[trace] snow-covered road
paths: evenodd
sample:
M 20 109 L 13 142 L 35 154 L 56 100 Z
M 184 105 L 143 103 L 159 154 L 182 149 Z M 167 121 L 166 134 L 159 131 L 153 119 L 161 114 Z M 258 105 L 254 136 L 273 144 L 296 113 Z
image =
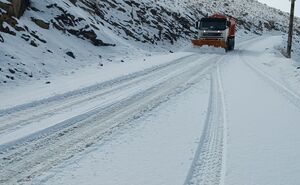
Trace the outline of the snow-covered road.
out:
M 280 62 L 270 56 L 265 57 L 264 52 L 267 48 L 261 47 L 271 43 L 279 39 L 275 37 L 268 37 L 251 44 L 246 47 L 241 47 L 239 51 L 231 55 L 231 60 L 228 64 L 224 64 L 222 73 L 225 91 L 228 120 L 228 135 L 226 164 L 226 184 L 235 184 L 276 185 L 288 184 L 289 185 L 299 184 L 300 180 L 300 162 L 299 158 L 300 154 L 300 139 L 299 135 L 300 123 L 300 100 L 299 91 L 294 91 L 275 78 L 285 78 L 279 74 L 272 76 L 260 68 L 258 61 L 265 62 L 269 60 L 274 60 L 273 62 Z
M 138 185 L 187 184 L 222 184 L 235 185 L 298 184 L 300 175 L 300 162 L 297 158 L 300 154 L 300 136 L 297 132 L 300 128 L 300 97 L 296 88 L 292 88 L 278 80 L 279 76 L 273 76 L 262 67 L 258 61 L 269 60 L 270 56 L 266 47 L 272 47 L 280 40 L 278 36 L 265 36 L 244 41 L 239 44 L 236 51 L 226 54 L 222 52 L 217 53 L 194 49 L 178 55 L 173 59 L 166 55 L 161 63 L 136 72 L 94 85 L 53 96 L 6 107 L 0 111 L 0 184 L 101 184 L 105 185 L 122 184 Z
M 76 153 L 99 141 L 119 127 L 137 119 L 169 99 L 169 98 L 178 94 L 197 83 L 206 80 L 207 76 L 216 64 L 215 55 L 205 58 L 196 54 L 192 54 L 168 63 L 158 66 L 127 76 L 109 82 L 105 82 L 97 87 L 91 87 L 85 91 L 77 91 L 54 98 L 51 98 L 37 102 L 27 104 L 4 110 L 1 113 L 1 144 L 0 148 L 1 156 L 1 181 L 5 183 L 14 183 L 30 179 L 42 172 L 58 164 L 62 161 L 71 157 Z

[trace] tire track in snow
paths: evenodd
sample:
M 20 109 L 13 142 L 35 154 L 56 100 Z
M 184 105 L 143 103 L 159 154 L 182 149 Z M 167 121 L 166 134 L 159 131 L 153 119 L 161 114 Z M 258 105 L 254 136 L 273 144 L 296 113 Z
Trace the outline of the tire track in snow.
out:
M 286 86 L 275 79 L 271 76 L 266 73 L 253 64 L 250 64 L 242 55 L 241 56 L 242 52 L 239 52 L 239 56 L 246 66 L 248 67 L 260 77 L 265 81 L 273 88 L 283 96 L 290 102 L 300 109 L 300 95 L 290 89 Z
M 19 145 L 46 137 L 63 129 L 70 127 L 75 124 L 89 118 L 96 114 L 100 114 L 101 110 L 107 108 L 105 107 L 115 106 L 115 104 L 118 104 L 118 99 L 117 99 L 113 101 L 109 101 L 108 104 L 102 102 L 98 107 L 87 112 L 79 115 L 77 115 L 66 120 L 58 123 L 52 126 L 22 138 L 14 140 L 14 141 L 0 145 L 0 152 L 3 151 L 7 150 L 11 148 Z M 185 66 L 184 67 L 179 65 L 179 64 L 183 65 L 180 63 L 175 65 L 172 65 L 172 68 L 168 68 L 165 70 L 159 70 L 158 73 L 154 72 L 151 75 L 133 82 L 130 81 L 129 84 L 125 84 L 124 87 L 122 86 L 113 90 L 108 93 L 107 92 L 98 94 L 89 98 L 89 97 L 74 103 L 72 104 L 83 103 L 88 103 L 92 100 L 94 101 L 95 97 L 99 97 L 104 98 L 104 95 L 111 96 L 112 96 L 111 92 L 115 91 L 120 92 L 125 91 L 128 85 L 133 85 L 133 87 L 137 86 L 141 88 L 140 84 L 137 83 L 139 82 L 143 82 L 141 83 L 147 82 L 145 78 L 149 78 L 153 81 L 157 81 L 161 83 L 158 77 L 154 78 L 154 76 L 159 76 L 159 73 L 160 73 L 167 72 L 171 70 L 172 71 L 171 76 L 176 76 L 177 72 L 178 71 L 182 70 L 188 67 L 190 68 L 189 64 L 185 64 Z M 162 78 L 166 78 L 170 77 L 169 74 L 165 76 Z M 62 107 L 66 109 L 69 105 L 65 106 Z M 176 68 L 180 68 L 180 70 L 176 70 Z M 18 127 L 18 122 L 16 124 Z M 127 98 L 129 97 L 125 97 L 125 99 Z M 204 65 L 206 65 L 205 62 Z M 193 59 L 195 58 L 190 58 Z M 136 95 L 135 93 L 134 96 Z M 50 113 L 53 114 L 55 113 Z
M 147 70 L 145 73 L 141 73 L 126 80 L 123 80 L 109 86 L 98 89 L 94 89 L 94 91 L 83 94 L 78 97 L 77 96 L 64 99 L 60 101 L 48 102 L 47 101 L 43 104 L 31 107 L 31 106 L 26 109 L 18 111 L 14 113 L 6 114 L 8 115 L 0 117 L 0 122 L 3 122 L 0 125 L 0 135 L 6 135 L 33 123 L 39 123 L 44 120 L 55 116 L 61 113 L 88 103 L 91 104 L 100 100 L 103 105 L 103 99 L 107 98 L 116 92 L 120 91 L 124 91 L 134 87 L 138 84 L 148 79 L 157 79 L 161 73 L 165 71 L 169 71 L 173 68 L 173 72 L 181 68 L 180 65 L 184 65 L 189 60 L 193 60 L 199 56 L 191 55 L 190 56 L 184 57 L 162 66 L 159 68 L 155 67 L 151 70 Z M 107 82 L 104 83 L 107 84 Z
M 138 93 L 100 109 L 81 120 L 76 120 L 66 127 L 61 128 L 48 135 L 38 134 L 37 137 L 30 140 L 24 140 L 6 147 L 0 154 L 0 183 L 9 184 L 17 184 L 30 183 L 30 180 L 39 174 L 50 169 L 64 160 L 70 158 L 78 152 L 83 150 L 96 142 L 102 141 L 116 129 L 129 122 L 142 116 L 147 112 L 151 111 L 162 103 L 191 87 L 196 83 L 206 78 L 207 76 L 214 67 L 214 62 L 209 61 L 203 62 L 199 62 L 199 64 L 186 68 L 179 74 L 169 77 L 160 83 L 138 92 Z
M 185 56 L 169 62 L 165 64 L 163 64 L 146 69 L 142 71 L 140 71 L 130 74 L 116 78 L 112 80 L 107 81 L 87 87 L 80 89 L 64 93 L 65 94 L 59 94 L 48 98 L 35 101 L 28 103 L 23 104 L 8 108 L 0 110 L 0 117 L 2 117 L 6 115 L 11 114 L 30 109 L 46 104 L 49 104 L 53 102 L 63 101 L 67 99 L 85 95 L 111 86 L 114 85 L 120 84 L 129 80 L 135 78 L 149 74 L 153 72 L 177 63 L 184 62 L 182 61 L 191 57 L 195 56 L 195 54 L 190 54 L 192 55 Z
M 193 160 L 192 165 L 184 183 L 184 185 L 225 185 L 226 171 L 226 155 L 227 133 L 227 117 L 226 113 L 225 96 L 221 76 L 220 68 L 220 64 L 222 61 L 226 61 L 226 57 L 231 56 L 236 53 L 233 51 L 225 56 L 218 60 L 216 70 L 211 76 L 211 91 L 209 104 L 208 108 L 206 121 L 199 145 L 196 152 Z M 256 37 L 248 40 L 242 41 L 237 47 L 242 48 L 252 43 L 254 43 L 261 38 Z
M 224 95 L 219 68 L 219 64 L 217 64 L 217 70 L 211 74 L 211 79 L 210 96 L 209 103 L 207 111 L 207 115 L 205 124 L 195 156 L 192 162 L 192 165 L 185 180 L 184 185 L 215 185 L 224 184 L 225 178 L 225 159 L 226 151 L 225 147 L 226 143 L 226 117 L 224 99 Z M 225 58 L 226 57 L 222 57 L 218 62 L 218 63 Z

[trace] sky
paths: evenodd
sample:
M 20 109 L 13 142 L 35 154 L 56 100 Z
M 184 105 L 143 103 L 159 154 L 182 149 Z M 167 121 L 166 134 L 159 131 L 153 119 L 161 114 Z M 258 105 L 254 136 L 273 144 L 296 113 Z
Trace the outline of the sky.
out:
M 291 4 L 289 0 L 257 0 L 268 5 L 287 12 L 290 12 L 290 8 Z M 295 13 L 296 16 L 299 17 L 300 17 L 300 0 L 296 0 Z

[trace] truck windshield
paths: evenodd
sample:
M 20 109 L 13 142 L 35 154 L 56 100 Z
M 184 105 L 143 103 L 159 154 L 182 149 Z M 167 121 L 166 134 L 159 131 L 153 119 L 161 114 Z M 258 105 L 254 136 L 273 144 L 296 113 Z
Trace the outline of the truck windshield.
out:
M 200 29 L 203 30 L 225 30 L 226 28 L 226 21 L 227 23 L 226 19 L 218 19 L 208 18 L 204 18 L 202 19 L 201 20 Z

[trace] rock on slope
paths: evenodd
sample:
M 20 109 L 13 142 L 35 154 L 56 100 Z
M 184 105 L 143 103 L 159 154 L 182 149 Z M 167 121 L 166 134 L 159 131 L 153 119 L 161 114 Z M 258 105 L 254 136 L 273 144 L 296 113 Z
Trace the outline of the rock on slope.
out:
M 14 81 L 18 79 L 26 79 L 47 78 L 50 74 L 59 73 L 67 69 L 74 69 L 90 63 L 97 62 L 106 52 L 117 53 L 128 50 L 129 46 L 141 47 L 145 45 L 159 48 L 164 45 L 176 44 L 178 40 L 189 41 L 195 34 L 194 22 L 198 19 L 208 14 L 218 12 L 234 16 L 238 19 L 239 29 L 246 33 L 261 34 L 265 32 L 277 30 L 283 32 L 287 30 L 286 23 L 288 19 L 287 14 L 252 0 L 227 0 L 223 1 L 187 0 L 143 0 L 139 1 L 127 0 L 30 0 L 30 4 L 25 13 L 19 20 L 10 13 L 11 5 L 11 0 L 0 0 L 0 86 Z M 296 19 L 296 34 L 300 34 L 299 19 Z

